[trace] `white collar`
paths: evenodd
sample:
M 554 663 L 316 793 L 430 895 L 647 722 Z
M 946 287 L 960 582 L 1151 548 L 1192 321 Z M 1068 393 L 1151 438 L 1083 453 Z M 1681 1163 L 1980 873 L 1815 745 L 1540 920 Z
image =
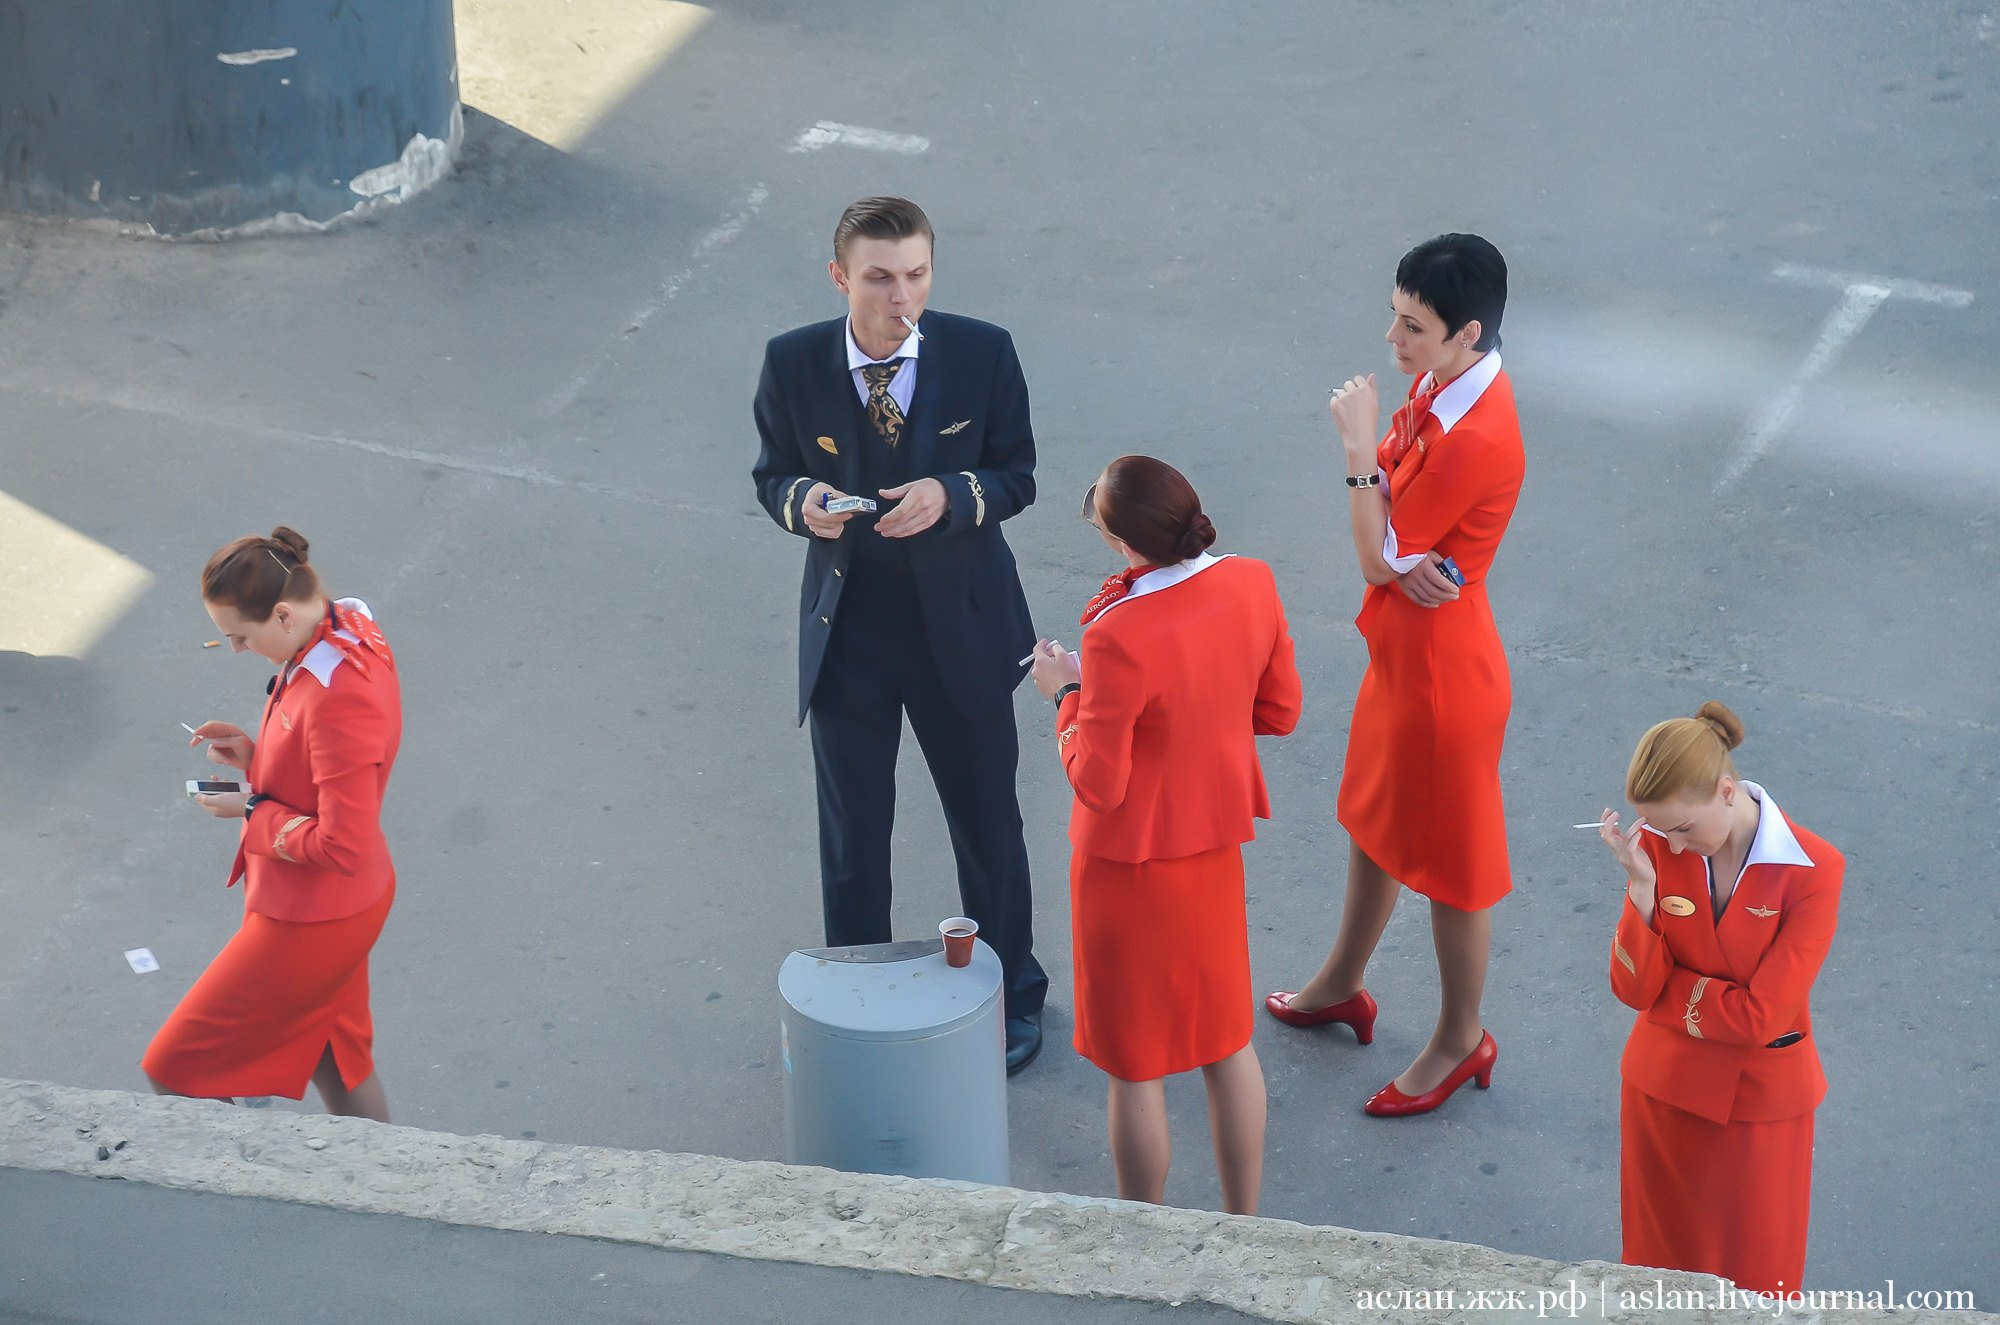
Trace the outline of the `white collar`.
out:
M 847 362 L 850 372 L 868 365 L 890 361 L 870 359 L 859 347 L 852 332 L 851 314 L 846 322 L 844 337 L 847 349 Z M 889 358 L 899 358 L 914 359 L 918 357 L 921 339 L 917 332 L 912 331 L 902 344 Z
M 1093 619 L 1093 624 L 1114 609 L 1133 600 L 1180 584 L 1219 563 L 1230 555 L 1217 556 L 1204 552 L 1195 557 L 1171 566 L 1159 567 L 1137 578 L 1124 596 L 1110 604 Z
M 1814 867 L 1815 863 L 1806 853 L 1776 802 L 1760 784 L 1740 778 L 1738 783 L 1759 803 L 1759 821 L 1744 868 L 1760 864 L 1779 864 Z
M 1431 407 L 1431 415 L 1437 420 L 1442 431 L 1448 433 L 1474 405 L 1497 377 L 1501 369 L 1501 356 L 1497 349 L 1488 352 L 1438 394 Z M 1426 373 L 1423 384 L 1419 388 L 1420 395 L 1434 379 L 1434 374 Z
M 299 663 L 298 668 L 311 674 L 325 687 L 329 687 L 333 673 L 345 659 L 345 655 L 329 641 L 322 640 L 306 653 Z M 335 606 L 344 610 L 357 612 L 373 620 L 372 611 L 364 601 L 357 598 L 336 599 Z M 338 630 L 333 633 L 351 642 L 359 642 L 355 635 L 345 630 Z

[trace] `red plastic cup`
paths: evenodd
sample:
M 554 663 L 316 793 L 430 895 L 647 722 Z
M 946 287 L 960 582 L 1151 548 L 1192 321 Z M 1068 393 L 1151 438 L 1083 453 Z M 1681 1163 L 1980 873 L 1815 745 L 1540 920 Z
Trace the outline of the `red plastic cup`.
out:
M 943 939 L 946 961 L 949 966 L 961 968 L 969 965 L 972 957 L 974 942 L 979 927 L 974 920 L 963 916 L 948 918 L 940 923 L 939 930 Z

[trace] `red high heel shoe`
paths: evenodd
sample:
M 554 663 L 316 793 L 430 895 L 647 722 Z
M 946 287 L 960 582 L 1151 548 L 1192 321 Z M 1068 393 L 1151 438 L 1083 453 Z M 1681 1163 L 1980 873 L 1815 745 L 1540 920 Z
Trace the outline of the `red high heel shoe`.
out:
M 1374 1025 L 1379 1009 L 1375 1001 L 1364 988 L 1343 1001 L 1310 1011 L 1292 1009 L 1290 1001 L 1296 991 L 1279 991 L 1266 996 L 1265 1009 L 1275 1018 L 1288 1025 L 1301 1028 L 1311 1028 L 1337 1023 L 1349 1025 L 1354 1031 L 1359 1044 L 1366 1045 L 1372 1042 Z
M 1426 1113 L 1436 1109 L 1468 1080 L 1474 1080 L 1480 1089 L 1489 1088 L 1493 1068 L 1497 1060 L 1497 1045 L 1490 1033 L 1483 1031 L 1479 1044 L 1438 1086 L 1418 1096 L 1410 1096 L 1399 1090 L 1393 1081 L 1368 1100 L 1363 1109 L 1368 1115 L 1379 1117 L 1400 1117 Z

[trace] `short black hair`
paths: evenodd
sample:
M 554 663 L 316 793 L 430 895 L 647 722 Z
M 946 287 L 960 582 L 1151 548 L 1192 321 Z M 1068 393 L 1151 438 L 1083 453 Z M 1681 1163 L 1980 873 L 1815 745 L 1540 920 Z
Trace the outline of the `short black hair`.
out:
M 1487 351 L 1498 347 L 1507 291 L 1506 261 L 1494 245 L 1477 234 L 1447 233 L 1425 241 L 1408 252 L 1398 264 L 1395 280 L 1398 289 L 1422 301 L 1445 321 L 1447 338 L 1475 319 L 1481 324 L 1481 335 L 1474 348 Z

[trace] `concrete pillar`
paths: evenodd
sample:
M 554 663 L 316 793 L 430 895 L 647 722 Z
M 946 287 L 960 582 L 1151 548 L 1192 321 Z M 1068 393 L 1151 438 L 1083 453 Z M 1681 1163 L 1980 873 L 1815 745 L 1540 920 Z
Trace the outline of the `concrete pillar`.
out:
M 447 174 L 461 138 L 451 0 L 0 0 L 0 209 L 141 223 L 167 235 L 307 225 L 399 201 Z

